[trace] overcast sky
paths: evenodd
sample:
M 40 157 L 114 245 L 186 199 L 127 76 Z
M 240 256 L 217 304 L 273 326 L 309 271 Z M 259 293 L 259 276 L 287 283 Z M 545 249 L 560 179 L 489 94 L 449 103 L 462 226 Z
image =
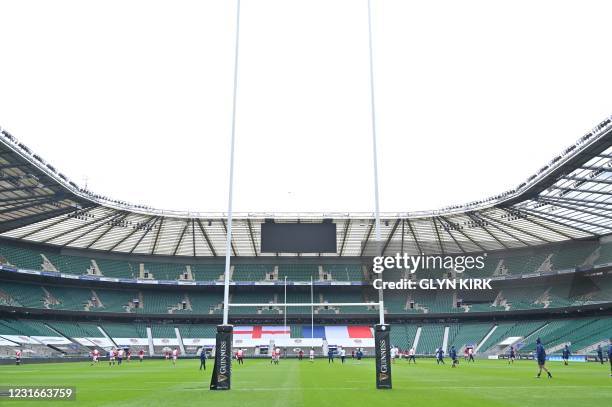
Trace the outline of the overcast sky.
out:
M 235 1 L 129 0 L 0 0 L 0 125 L 74 181 L 106 196 L 165 209 L 226 211 L 227 199 L 235 11 Z M 612 112 L 612 61 L 609 24 L 612 1 L 373 0 L 374 61 L 379 145 L 380 200 L 382 212 L 433 209 L 486 197 L 516 186 Z M 243 211 L 373 211 L 373 199 L 366 0 L 242 0 L 234 210 Z

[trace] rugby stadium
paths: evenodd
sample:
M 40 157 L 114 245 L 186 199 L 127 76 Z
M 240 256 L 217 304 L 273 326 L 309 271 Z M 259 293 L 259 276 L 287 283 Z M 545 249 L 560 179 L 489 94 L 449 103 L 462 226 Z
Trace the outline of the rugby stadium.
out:
M 242 3 L 237 0 L 231 21 L 227 9 L 194 11 L 202 3 L 147 6 L 122 2 L 121 8 L 79 3 L 27 6 L 13 1 L 1 28 L 12 37 L 4 59 L 2 110 L 16 134 L 0 127 L 0 406 L 75 403 L 80 406 L 179 406 L 197 404 L 220 406 L 487 406 L 609 406 L 612 392 L 612 117 L 607 117 L 567 147 L 553 141 L 559 132 L 573 134 L 573 130 L 543 127 L 547 136 L 518 146 L 522 155 L 550 150 L 550 160 L 521 182 L 508 191 L 507 180 L 483 177 L 476 185 L 461 177 L 425 179 L 422 174 L 432 158 L 393 170 L 406 185 L 403 196 L 392 194 L 395 212 L 380 212 L 378 163 L 405 164 L 378 148 L 373 27 L 379 27 L 382 72 L 380 89 L 395 90 L 381 100 L 385 111 L 400 105 L 394 123 L 383 120 L 383 134 L 393 127 L 395 151 L 436 149 L 417 145 L 428 136 L 401 128 L 420 103 L 438 147 L 451 151 L 468 142 L 456 120 L 470 123 L 494 116 L 481 109 L 485 100 L 505 121 L 522 124 L 497 133 L 498 118 L 483 130 L 491 146 L 531 126 L 547 102 L 534 94 L 581 103 L 594 95 L 581 90 L 596 87 L 597 97 L 609 94 L 595 79 L 597 67 L 607 73 L 592 27 L 605 26 L 572 10 L 550 16 L 549 6 L 539 12 L 560 26 L 549 32 L 535 8 L 513 15 L 509 6 L 489 11 L 487 2 L 462 10 L 436 4 L 429 15 L 405 5 L 407 14 L 387 11 L 397 25 L 377 22 L 369 0 L 348 24 L 346 2 L 335 4 L 338 15 L 331 19 L 329 9 L 255 3 L 260 17 L 247 22 L 247 73 L 262 86 L 240 96 L 264 109 L 248 113 L 264 127 L 245 121 L 256 147 L 237 143 L 252 156 L 282 139 L 261 140 L 276 120 L 285 143 L 312 160 L 299 165 L 289 160 L 269 168 L 276 177 L 287 167 L 298 170 L 262 193 L 258 182 L 248 182 L 246 212 L 234 212 L 234 167 L 259 175 L 268 168 L 235 163 L 237 117 Z M 162 196 L 182 200 L 181 192 L 195 192 L 199 212 L 163 209 L 134 203 L 158 199 L 142 193 L 152 176 L 137 181 L 141 191 L 127 190 L 133 196 L 106 196 L 62 173 L 62 162 L 50 162 L 32 147 L 31 135 L 59 136 L 58 126 L 79 118 L 76 144 L 53 159 L 89 154 L 87 142 L 106 133 L 88 133 L 102 117 L 124 136 L 155 149 L 145 125 L 157 126 L 165 137 L 159 148 L 170 145 L 168 134 L 181 134 L 198 157 L 183 160 L 199 166 L 214 153 L 214 171 L 227 164 L 219 149 L 229 132 L 227 212 L 216 212 L 224 179 L 207 188 L 205 175 L 184 172 L 187 183 L 157 188 Z M 322 149 L 354 162 L 352 172 L 332 160 L 327 173 L 338 171 L 337 187 L 299 199 L 289 190 L 292 212 L 258 212 L 252 208 L 281 208 L 280 185 L 295 187 L 314 167 Z M 413 195 L 420 194 L 441 206 L 473 197 L 474 185 L 499 194 L 463 204 L 411 212 Z M 546 107 L 557 116 L 569 113 L 579 123 L 596 111 L 607 113 L 608 99 L 585 106 Z M 108 153 L 96 168 L 112 189 L 121 187 L 108 172 L 121 146 L 104 138 Z M 406 49 L 406 40 L 427 50 L 402 66 L 384 55 Z M 456 162 L 484 174 L 493 165 L 472 154 Z M 505 169 L 531 166 L 497 148 L 493 152 Z M 371 137 L 371 165 L 364 171 L 363 143 L 354 132 Z M 311 213 L 315 198 L 341 211 Z M 329 202 L 343 189 L 361 192 L 339 204 Z M 231 69 L 224 39 L 233 30 Z M 296 141 L 305 138 L 315 155 L 304 153 Z M 514 98 L 492 83 L 516 86 Z M 347 116 L 337 117 L 346 102 L 356 102 Z M 408 185 L 414 175 L 427 181 L 417 189 Z M 331 22 L 327 34 L 317 26 L 323 16 Z M 361 52 L 346 40 L 354 36 L 368 52 Z M 338 79 L 356 68 L 349 86 Z M 403 93 L 421 86 L 427 97 Z M 300 35 L 292 37 L 284 31 L 297 24 Z M 308 98 L 291 85 L 311 87 Z M 571 90 L 567 73 L 581 78 Z M 372 169 L 373 189 L 362 186 Z M 259 205 L 251 200 L 256 193 L 269 200 Z M 489 88 L 485 93 L 474 91 L 475 81 Z M 291 96 L 273 92 L 272 81 Z M 140 170 L 121 166 L 120 176 Z M 503 36 L 487 35 L 498 24 Z M 443 119 L 452 127 L 430 127 Z M 254 44 L 273 42 L 265 52 Z M 337 42 L 327 44 L 329 36 L 341 33 Z M 516 30 L 516 20 L 533 30 Z M 332 92 L 346 92 L 341 99 L 330 98 Z M 339 130 L 332 121 L 354 126 Z M 340 142 L 341 154 L 327 142 Z M 169 160 L 184 157 L 162 151 Z M 409 73 L 424 57 L 428 63 Z M 446 196 L 430 196 L 429 187 Z M 193 122 L 208 123 L 205 132 Z M 258 41 L 252 30 L 265 31 Z M 293 112 L 277 110 L 284 103 Z M 584 30 L 591 39 L 576 36 Z
M 572 374 L 601 376 L 596 384 L 606 383 L 608 373 L 596 349 L 607 348 L 612 326 L 612 120 L 606 119 L 513 189 L 476 202 L 424 212 L 380 213 L 381 245 L 374 241 L 375 216 L 369 213 L 234 213 L 229 276 L 230 299 L 229 322 L 233 327 L 233 348 L 244 352 L 245 364 L 233 367 L 234 396 L 211 395 L 221 404 L 250 400 L 256 405 L 270 402 L 266 390 L 292 393 L 297 385 L 313 389 L 321 376 L 321 390 L 352 394 L 360 381 L 366 398 L 382 397 L 373 388 L 374 325 L 379 322 L 378 291 L 374 287 L 373 256 L 402 254 L 457 256 L 485 252 L 484 268 L 459 272 L 456 267 L 419 271 L 385 270 L 384 282 L 451 278 L 482 278 L 490 281 L 491 289 L 384 289 L 383 313 L 390 330 L 391 346 L 395 351 L 393 392 L 410 391 L 414 381 L 427 393 L 417 376 L 434 376 L 434 356 L 441 347 L 446 354 L 453 346 L 461 356 L 469 349 L 481 367 L 506 369 L 509 348 L 516 349 L 517 366 L 532 376 L 536 341 L 541 340 L 551 361 L 560 360 L 565 345 L 571 345 Z M 177 349 L 179 366 L 187 381 L 168 379 L 169 387 L 185 384 L 189 389 L 207 390 L 209 379 L 197 370 L 201 353 L 214 358 L 217 326 L 222 323 L 227 214 L 163 211 L 101 196 L 79 186 L 4 129 L 0 141 L 0 330 L 1 384 L 60 384 L 54 378 L 80 384 L 79 400 L 94 405 L 100 401 L 136 403 L 152 391 L 160 375 L 172 374 L 165 359 Z M 304 253 L 262 251 L 263 225 L 312 225 L 335 225 L 335 251 Z M 136 364 L 136 355 L 144 354 L 142 378 L 134 387 L 134 377 L 113 371 L 112 378 L 119 390 L 126 382 L 133 383 L 120 395 L 100 399 L 88 364 L 93 351 L 99 353 L 104 369 L 112 349 L 124 349 Z M 345 373 L 327 371 L 329 354 L 338 356 L 341 349 L 348 355 L 347 382 L 333 378 Z M 473 368 L 471 375 L 447 381 L 486 381 L 489 373 Z M 604 405 L 610 389 L 592 388 L 593 405 Z M 322 372 L 298 360 L 312 349 Z M 293 380 L 284 391 L 259 377 L 269 374 L 272 381 Z M 267 360 L 280 348 L 280 367 L 273 371 Z M 305 395 L 321 405 L 331 402 L 312 391 Z M 289 400 L 286 394 L 276 401 L 302 406 L 304 399 Z M 404 360 L 412 349 L 418 364 L 409 367 Z M 552 386 L 569 384 L 559 371 Z M 150 403 L 171 400 L 158 392 Z M 22 354 L 20 366 L 15 366 L 15 352 Z M 300 382 L 296 384 L 295 369 L 301 369 Z M 168 389 L 167 397 L 183 397 Z M 576 394 L 589 387 L 576 386 Z

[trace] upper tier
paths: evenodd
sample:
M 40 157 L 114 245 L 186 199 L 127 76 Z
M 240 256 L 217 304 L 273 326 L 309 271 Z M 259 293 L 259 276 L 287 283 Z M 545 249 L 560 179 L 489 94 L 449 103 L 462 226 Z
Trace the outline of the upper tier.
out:
M 90 251 L 76 251 L 69 255 L 54 247 L 35 245 L 0 240 L 0 266 L 28 271 L 39 271 L 51 276 L 86 276 L 91 279 L 108 278 L 146 281 L 146 280 L 223 282 L 224 264 L 221 258 L 215 262 L 203 259 L 168 258 L 164 259 L 148 256 L 111 255 Z M 485 259 L 483 269 L 465 272 L 466 277 L 491 277 L 497 279 L 515 278 L 532 274 L 545 275 L 549 273 L 590 269 L 597 265 L 603 267 L 612 265 L 612 241 L 601 243 L 597 241 L 572 241 L 557 244 L 489 253 Z M 238 282 L 282 282 L 286 277 L 288 281 L 315 282 L 355 282 L 368 281 L 373 277 L 371 262 L 354 259 L 331 259 L 299 258 L 257 259 L 253 258 L 239 260 L 231 266 L 230 280 Z M 453 270 L 442 269 L 436 270 L 424 270 L 420 277 L 427 278 L 443 277 Z

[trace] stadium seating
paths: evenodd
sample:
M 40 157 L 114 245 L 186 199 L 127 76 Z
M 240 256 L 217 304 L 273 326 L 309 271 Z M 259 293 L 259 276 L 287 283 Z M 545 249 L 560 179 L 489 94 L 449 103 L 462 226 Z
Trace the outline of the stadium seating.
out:
M 463 323 L 459 324 L 451 324 L 449 327 L 448 348 L 454 345 L 458 352 L 467 345 L 471 345 L 476 346 L 482 341 L 485 336 L 492 328 L 492 324 L 488 323 Z
M 480 353 L 488 352 L 487 351 L 499 343 L 505 338 L 512 337 L 518 337 L 525 338 L 542 327 L 546 323 L 542 321 L 527 321 L 525 322 L 507 322 L 499 323 L 496 329 L 486 341 L 480 345 Z
M 400 324 L 395 324 L 391 327 L 390 340 L 392 345 L 399 348 L 403 350 L 409 349 L 413 344 L 416 333 L 417 327 L 416 325 Z
M 331 274 L 332 280 L 343 281 L 360 281 L 364 279 L 364 275 L 360 264 L 338 264 L 336 265 L 326 265 L 323 267 L 324 271 Z
M 310 281 L 312 277 L 314 281 L 320 280 L 319 275 L 319 270 L 318 265 L 314 264 L 284 264 L 278 266 L 278 280 L 283 281 L 286 275 L 288 281 Z
M 563 343 L 571 343 L 571 348 L 576 352 L 582 349 L 599 342 L 605 341 L 610 338 L 612 338 L 612 318 L 602 318 L 600 319 L 596 319 L 581 328 L 580 330 L 572 332 L 570 338 L 562 337 L 558 339 L 556 344 Z
M 91 290 L 84 288 L 61 287 L 57 286 L 45 286 L 44 290 L 52 297 L 48 297 L 48 308 L 69 310 L 82 311 L 87 309 L 92 298 L 92 294 Z
M 42 321 L 28 320 L 5 319 L 0 321 L 0 334 L 13 335 L 40 336 L 46 336 L 55 337 L 59 335 L 51 329 Z
M 222 290 L 206 288 L 188 291 L 180 287 L 169 287 L 162 289 L 138 288 L 108 288 L 61 285 L 57 283 L 40 285 L 32 282 L 20 282 L 0 280 L 0 304 L 18 307 L 41 308 L 75 311 L 160 314 L 220 314 L 222 310 Z M 510 312 L 516 310 L 539 310 L 572 306 L 608 303 L 612 302 L 612 281 L 604 275 L 587 279 L 552 284 L 544 282 L 526 287 L 515 285 L 483 294 L 475 294 L 464 291 L 400 290 L 386 292 L 385 297 L 385 309 L 388 314 L 397 315 Z M 231 312 L 242 315 L 253 314 L 282 314 L 284 307 L 275 305 L 283 302 L 283 287 L 256 287 L 232 288 L 232 303 L 263 303 L 272 305 L 264 307 L 236 307 Z M 342 303 L 378 302 L 376 291 L 370 288 L 354 287 L 325 287 L 315 286 L 315 302 Z M 351 306 L 325 307 L 317 306 L 314 313 L 329 314 L 377 314 L 378 307 Z M 289 286 L 287 298 L 288 303 L 310 303 L 310 286 Z M 287 315 L 310 314 L 310 306 L 288 307 Z M 455 302 L 463 298 L 463 305 L 457 308 Z
M 599 256 L 596 262 L 596 264 L 605 264 L 612 263 L 612 242 L 608 242 L 610 243 L 603 244 L 600 246 L 599 251 Z
M 151 333 L 153 338 L 176 338 L 175 326 L 166 324 L 151 324 Z
M 204 314 L 218 314 L 222 313 L 222 307 L 223 295 L 220 293 L 196 292 L 198 293 L 193 292 L 186 295 L 192 309 L 188 310 L 178 310 L 174 313 L 186 313 L 190 312 Z
M 137 278 L 139 275 L 139 267 L 137 263 L 115 260 L 104 258 L 106 259 L 95 259 L 102 274 L 107 277 L 126 278 Z
M 104 289 L 96 288 L 94 291 L 101 303 L 100 307 L 90 309 L 93 311 L 116 312 L 129 312 L 127 311 L 137 312 L 138 309 L 130 308 L 130 302 L 139 297 L 139 293 L 134 290 L 126 290 Z
M 224 265 L 204 265 L 201 264 L 197 265 L 191 265 L 191 268 L 194 280 L 213 281 L 217 281 L 221 280 L 224 273 Z
M 244 292 L 239 295 L 231 294 L 231 303 L 242 304 L 254 303 L 263 304 L 270 304 L 269 308 L 274 308 L 277 301 L 267 293 L 257 291 L 259 292 Z M 251 306 L 247 307 L 236 307 L 232 309 L 232 313 L 237 314 L 257 314 L 261 313 L 261 309 L 266 307 L 254 307 Z
M 54 248 L 40 248 L 3 240 L 0 243 L 0 260 L 19 268 L 35 270 L 57 271 L 70 274 L 81 275 L 89 273 L 94 269 L 93 260 L 102 274 L 107 277 L 128 278 L 139 278 L 141 265 L 150 274 L 149 278 L 168 280 L 181 279 L 190 266 L 194 280 L 216 281 L 223 277 L 224 264 L 193 264 L 188 261 L 180 261 L 169 263 L 152 259 L 141 263 L 136 261 L 97 255 L 86 256 L 62 254 Z M 588 259 L 594 259 L 593 263 L 598 264 L 612 263 L 612 243 L 600 244 L 586 241 L 558 244 L 489 254 L 485 261 L 485 267 L 480 270 L 465 271 L 463 276 L 473 278 L 508 274 L 516 276 L 548 271 L 572 269 L 584 265 Z M 361 264 L 315 264 L 291 263 L 278 265 L 277 280 L 283 280 L 286 276 L 289 281 L 309 281 L 312 277 L 316 282 L 329 276 L 332 280 L 343 281 L 362 281 L 364 277 Z M 275 270 L 275 264 L 247 264 L 239 263 L 234 265 L 233 281 L 262 281 Z M 420 278 L 440 278 L 449 276 L 449 270 L 440 268 L 423 270 L 417 273 Z M 320 275 L 319 266 L 324 273 Z
M 0 244 L 0 255 L 5 259 L 7 264 L 24 269 L 35 270 L 41 270 L 42 258 L 39 251 L 35 250 L 7 244 Z
M 103 328 L 108 335 L 113 338 L 145 338 L 147 337 L 145 324 L 139 323 L 113 323 L 107 322 L 102 324 Z
M 495 325 L 489 322 L 447 323 L 440 322 L 421 325 L 421 334 L 416 351 L 418 355 L 432 356 L 437 348 L 443 346 L 445 328 L 448 328 L 447 353 L 452 345 L 460 352 L 466 344 L 479 347 L 478 355 L 505 354 L 508 346 L 497 346 L 505 339 L 515 336 L 520 355 L 529 355 L 534 351 L 536 338 L 541 338 L 549 354 L 559 353 L 564 344 L 570 344 L 574 353 L 582 351 L 592 353 L 595 344 L 605 341 L 612 333 L 612 316 L 600 317 L 528 321 L 512 321 L 499 323 L 493 333 L 483 342 L 484 338 Z M 0 335 L 15 336 L 55 337 L 62 336 L 69 338 L 98 338 L 102 336 L 99 327 L 113 339 L 130 338 L 131 341 L 122 341 L 131 347 L 133 351 L 148 348 L 142 339 L 147 339 L 147 325 L 151 330 L 151 338 L 179 340 L 175 328 L 180 331 L 180 338 L 200 339 L 215 338 L 216 326 L 212 324 L 167 323 L 159 322 L 146 323 L 139 322 L 121 323 L 105 321 L 93 322 L 74 321 L 15 319 L 0 319 Z M 391 344 L 405 351 L 414 346 L 418 324 L 391 324 Z M 310 325 L 290 325 L 291 338 L 301 338 L 310 332 Z M 38 355 L 48 354 L 43 345 L 33 345 Z M 159 341 L 154 349 L 158 355 L 166 345 Z M 190 344 L 190 352 L 196 352 L 197 345 Z M 176 346 L 177 342 L 168 342 L 168 346 Z M 139 342 L 131 339 L 142 338 Z
M 182 338 L 214 338 L 216 334 L 216 325 L 194 324 L 177 324 L 176 327 L 178 327 Z
M 574 244 L 563 244 L 554 254 L 551 259 L 552 267 L 555 270 L 574 269 L 583 265 L 588 257 L 597 249 L 597 243 L 593 242 L 578 242 Z
M 176 309 L 180 309 L 180 305 L 184 299 L 184 295 L 182 293 L 175 291 L 171 292 L 157 291 L 144 291 L 142 312 L 149 313 L 158 313 L 162 314 L 169 313 Z
M 83 322 L 78 322 L 50 321 L 46 324 L 59 332 L 63 335 L 72 338 L 100 337 L 103 335 L 99 330 L 96 324 L 89 323 Z
M 41 287 L 33 284 L 26 284 L 3 281 L 0 284 L 0 290 L 6 295 L 2 296 L 5 298 L 4 302 L 9 303 L 9 302 L 23 307 L 40 308 L 44 308 L 44 303 L 43 299 L 45 294 Z
M 236 281 L 262 281 L 267 279 L 266 275 L 274 271 L 274 265 L 259 265 L 239 264 L 235 264 L 232 279 Z M 221 269 L 221 274 L 223 273 L 223 269 Z
M 434 354 L 435 350 L 443 345 L 444 329 L 445 328 L 443 324 L 431 324 L 422 326 L 421 335 L 417 347 L 416 352 L 420 354 Z
M 546 346 L 550 346 L 556 344 L 560 341 L 560 338 L 569 338 L 577 331 L 579 330 L 584 326 L 594 321 L 591 319 L 586 319 L 574 320 L 570 319 L 568 320 L 559 320 L 551 321 L 535 332 L 531 335 L 523 342 L 523 346 L 520 350 L 522 353 L 535 351 L 536 341 L 539 337 Z

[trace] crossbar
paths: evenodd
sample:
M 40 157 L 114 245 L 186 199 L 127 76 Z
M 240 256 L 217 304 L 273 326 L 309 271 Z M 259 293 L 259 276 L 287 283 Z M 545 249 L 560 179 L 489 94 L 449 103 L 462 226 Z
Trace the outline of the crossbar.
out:
M 370 302 L 366 303 L 230 303 L 228 307 L 267 307 L 271 306 L 294 307 L 299 307 L 326 306 L 374 306 L 379 307 L 383 306 L 383 302 Z

